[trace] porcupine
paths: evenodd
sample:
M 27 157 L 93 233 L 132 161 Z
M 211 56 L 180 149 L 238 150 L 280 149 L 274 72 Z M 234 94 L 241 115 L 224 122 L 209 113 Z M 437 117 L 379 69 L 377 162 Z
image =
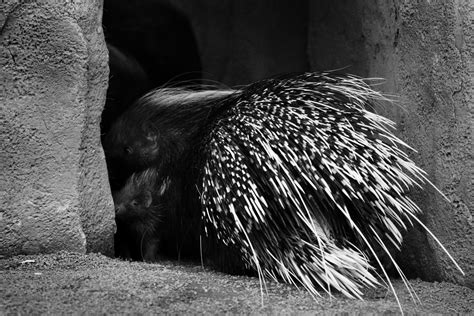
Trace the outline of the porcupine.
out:
M 378 281 L 368 256 L 372 256 L 390 285 L 388 277 L 376 253 L 377 246 L 386 251 L 399 273 L 404 277 L 387 249 L 386 240 L 398 249 L 402 241 L 401 231 L 414 221 L 426 228 L 416 217 L 421 211 L 405 193 L 411 186 L 419 186 L 427 180 L 423 171 L 416 166 L 402 150 L 407 145 L 391 133 L 393 122 L 366 109 L 384 97 L 356 76 L 327 73 L 306 73 L 292 77 L 263 80 L 239 90 L 219 92 L 215 91 L 198 92 L 169 89 L 159 89 L 147 95 L 133 107 L 115 124 L 109 137 L 108 154 L 140 168 L 151 165 L 164 169 L 186 172 L 194 168 L 196 177 L 190 177 L 187 189 L 192 191 L 190 183 L 196 185 L 202 209 L 202 217 L 205 233 L 214 235 L 219 242 L 239 250 L 247 265 L 257 271 L 260 277 L 266 276 L 303 286 L 312 294 L 317 294 L 318 287 L 330 292 L 332 288 L 350 297 L 362 298 L 361 288 L 376 285 Z M 131 127 L 132 132 L 124 134 L 124 127 Z M 132 158 L 131 153 L 146 153 Z
M 157 259 L 158 254 L 162 252 L 163 246 L 167 244 L 166 236 L 168 236 L 169 222 L 173 220 L 173 214 L 175 213 L 177 196 L 176 195 L 175 184 L 171 182 L 168 177 L 164 178 L 159 175 L 155 169 L 150 168 L 143 171 L 133 174 L 119 191 L 114 192 L 113 196 L 115 207 L 115 213 L 117 228 L 117 232 L 115 236 L 115 243 L 116 247 L 115 252 L 117 257 L 136 260 L 153 261 Z

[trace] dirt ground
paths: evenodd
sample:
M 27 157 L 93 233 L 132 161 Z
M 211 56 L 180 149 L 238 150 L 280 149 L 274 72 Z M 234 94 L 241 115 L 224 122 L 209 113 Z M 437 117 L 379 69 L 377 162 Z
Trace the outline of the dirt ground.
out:
M 20 256 L 9 258 L 0 258 L 0 314 L 62 314 L 67 313 L 106 314 L 154 314 L 158 313 L 189 314 L 201 313 L 210 314 L 236 313 L 255 314 L 341 314 L 400 314 L 394 295 L 382 288 L 367 290 L 364 301 L 348 299 L 336 294 L 331 299 L 327 294 L 314 298 L 304 291 L 288 285 L 271 282 L 266 282 L 266 291 L 262 294 L 258 278 L 227 275 L 204 269 L 198 265 L 184 265 L 171 262 L 155 263 L 127 262 L 97 254 L 62 253 L 34 256 Z M 468 288 L 448 283 L 431 283 L 418 280 L 410 281 L 421 303 L 414 303 L 401 281 L 395 279 L 394 284 L 405 313 L 410 314 L 440 314 L 473 313 L 474 305 L 474 291 Z

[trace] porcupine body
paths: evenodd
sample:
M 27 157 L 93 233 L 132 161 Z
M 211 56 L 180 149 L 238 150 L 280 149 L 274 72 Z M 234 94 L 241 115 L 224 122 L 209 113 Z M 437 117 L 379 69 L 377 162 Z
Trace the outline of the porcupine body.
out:
M 402 150 L 408 146 L 392 134 L 393 122 L 366 109 L 383 97 L 360 79 L 347 75 L 306 73 L 295 77 L 265 80 L 232 92 L 188 92 L 168 90 L 158 90 L 147 96 L 154 113 L 160 113 L 159 118 L 149 119 L 150 126 L 141 129 L 140 144 L 148 140 L 152 146 L 142 146 L 148 154 L 132 160 L 137 165 L 153 164 L 160 169 L 176 169 L 175 174 L 185 178 L 179 170 L 192 171 L 186 189 L 194 192 L 192 184 L 196 185 L 202 209 L 202 221 L 206 232 L 224 244 L 239 250 L 247 266 L 257 271 L 260 276 L 265 276 L 304 286 L 311 294 L 317 294 L 317 289 L 335 289 L 350 297 L 362 297 L 361 288 L 374 285 L 378 282 L 368 256 L 374 257 L 376 265 L 381 265 L 376 253 L 377 247 L 385 250 L 391 259 L 385 240 L 399 248 L 401 241 L 401 231 L 421 212 L 406 194 L 410 187 L 420 185 L 425 179 L 424 172 L 415 165 Z M 112 134 L 110 140 L 111 148 L 121 151 L 117 157 L 123 160 L 129 159 L 131 141 L 120 141 Z M 177 112 L 182 121 L 176 120 Z M 134 116 L 128 113 L 127 120 Z M 115 127 L 125 124 L 119 122 Z

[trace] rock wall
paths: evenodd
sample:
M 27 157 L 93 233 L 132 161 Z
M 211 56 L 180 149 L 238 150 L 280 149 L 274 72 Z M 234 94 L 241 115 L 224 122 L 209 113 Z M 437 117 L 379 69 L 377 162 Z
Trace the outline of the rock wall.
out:
M 409 237 L 404 257 L 417 275 L 430 279 L 440 279 L 458 282 L 474 288 L 474 167 L 472 128 L 473 124 L 473 42 L 473 4 L 469 1 L 430 1 L 418 3 L 407 3 L 399 8 L 400 15 L 399 50 L 397 54 L 396 93 L 406 98 L 408 113 L 402 113 L 397 119 L 402 137 L 419 151 L 414 156 L 416 162 L 427 172 L 430 179 L 445 195 L 446 199 L 432 189 L 418 194 L 419 204 L 425 213 L 423 220 L 456 259 L 466 273 L 465 278 L 460 275 L 439 247 L 429 237 L 427 243 L 412 241 L 412 237 L 420 234 L 418 229 Z M 430 274 L 430 266 L 438 265 L 441 274 Z M 430 251 L 434 251 L 435 260 L 424 261 Z
M 100 140 L 99 124 L 107 83 L 107 55 L 101 27 L 102 2 L 98 0 L 56 2 L 52 1 L 7 1 L 0 3 L 0 65 L 1 71 L 0 102 L 1 106 L 0 155 L 2 161 L 0 212 L 0 255 L 12 255 L 22 253 L 42 253 L 66 250 L 81 252 L 94 251 L 112 254 L 113 245 L 114 219 L 113 205 L 108 185 L 105 162 Z

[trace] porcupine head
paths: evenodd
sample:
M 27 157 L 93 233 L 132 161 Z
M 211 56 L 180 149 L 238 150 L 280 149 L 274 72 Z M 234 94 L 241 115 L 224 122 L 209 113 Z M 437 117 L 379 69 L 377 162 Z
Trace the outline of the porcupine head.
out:
M 158 154 L 158 139 L 159 135 L 155 132 L 151 123 L 145 120 L 141 122 L 137 115 L 122 115 L 114 124 L 111 129 L 106 135 L 104 143 L 104 149 L 108 160 L 107 163 L 120 165 L 121 168 L 125 168 L 134 171 L 142 170 L 153 165 Z
M 182 171 L 182 165 L 186 159 L 186 150 L 190 145 L 190 127 L 195 125 L 187 119 L 179 116 L 176 109 L 163 103 L 158 97 L 159 93 L 154 93 L 146 96 L 137 101 L 133 106 L 118 119 L 114 123 L 104 140 L 104 147 L 112 189 L 118 189 L 132 173 L 152 167 L 158 170 L 162 176 L 173 175 Z
M 116 240 L 116 256 L 137 260 L 154 261 L 160 249 L 160 242 L 163 236 L 167 234 L 166 219 L 173 210 L 175 200 L 170 179 L 168 178 L 160 179 L 157 172 L 152 169 L 148 169 L 142 172 L 133 174 L 127 181 L 124 187 L 113 194 L 117 227 Z
M 235 92 L 231 90 L 194 92 L 183 89 L 170 89 L 158 89 L 149 93 L 141 98 L 115 122 L 105 138 L 104 145 L 108 165 L 117 162 L 121 168 L 128 168 L 138 171 L 152 166 L 162 173 L 177 171 L 181 167 L 180 162 L 186 161 L 186 155 L 189 151 L 200 139 L 197 135 L 200 128 L 206 121 L 213 107 L 218 108 L 217 104 Z

